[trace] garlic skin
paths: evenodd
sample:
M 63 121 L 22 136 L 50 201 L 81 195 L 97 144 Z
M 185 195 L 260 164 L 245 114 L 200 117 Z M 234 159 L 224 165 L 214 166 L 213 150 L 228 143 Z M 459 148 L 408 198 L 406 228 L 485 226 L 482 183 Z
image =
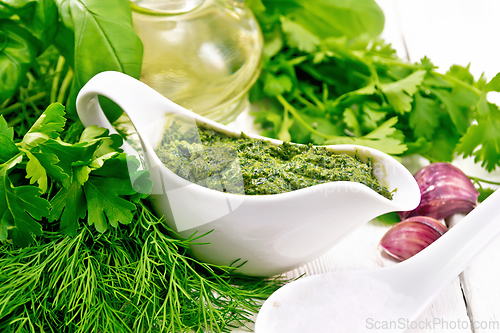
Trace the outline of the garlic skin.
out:
M 421 251 L 440 237 L 448 230 L 442 223 L 432 218 L 424 216 L 414 216 L 398 223 L 391 228 L 387 232 L 382 238 L 379 244 L 379 248 L 381 248 L 391 256 L 399 260 L 403 261 L 411 257 Z
M 443 219 L 457 213 L 468 213 L 477 206 L 477 200 L 479 193 L 470 180 L 460 169 L 448 163 L 433 163 L 419 170 L 414 176 L 419 186 L 421 195 L 421 201 L 418 207 L 412 211 L 400 212 L 399 214 L 402 220 L 412 216 L 428 216 L 438 220 Z

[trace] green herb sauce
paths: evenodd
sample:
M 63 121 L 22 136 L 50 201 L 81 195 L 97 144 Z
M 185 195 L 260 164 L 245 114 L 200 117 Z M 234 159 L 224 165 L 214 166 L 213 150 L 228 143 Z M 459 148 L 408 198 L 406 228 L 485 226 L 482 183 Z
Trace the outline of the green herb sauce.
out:
M 364 163 L 354 157 L 344 154 L 337 154 L 324 147 L 286 143 L 276 146 L 267 141 L 250 138 L 242 134 L 240 138 L 230 137 L 210 129 L 194 128 L 187 131 L 180 131 L 180 125 L 174 124 L 166 131 L 159 149 L 156 152 L 161 161 L 172 171 L 181 177 L 194 183 L 213 189 L 225 192 L 252 195 L 278 194 L 333 181 L 355 181 L 366 185 L 385 197 L 391 199 L 392 195 L 378 180 L 374 175 L 371 161 Z

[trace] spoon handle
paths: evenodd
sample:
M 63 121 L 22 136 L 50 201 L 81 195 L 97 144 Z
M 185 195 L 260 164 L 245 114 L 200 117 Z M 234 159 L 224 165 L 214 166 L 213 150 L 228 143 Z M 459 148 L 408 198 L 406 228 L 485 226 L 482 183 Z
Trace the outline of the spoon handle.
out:
M 473 258 L 491 243 L 500 233 L 500 191 L 495 191 L 494 193 L 462 219 L 459 223 L 452 228 L 427 248 L 401 264 L 408 267 L 407 271 L 408 277 L 416 282 L 415 284 L 421 286 L 426 285 L 432 289 L 427 292 L 436 291 L 436 294 L 466 268 Z

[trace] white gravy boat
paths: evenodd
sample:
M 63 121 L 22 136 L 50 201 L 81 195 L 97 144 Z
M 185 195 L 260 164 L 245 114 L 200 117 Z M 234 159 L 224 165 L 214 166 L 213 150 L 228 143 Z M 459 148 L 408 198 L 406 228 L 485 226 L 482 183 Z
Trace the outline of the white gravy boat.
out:
M 112 134 L 117 132 L 101 110 L 97 96 L 102 95 L 112 100 L 121 107 L 133 123 L 142 147 L 134 149 L 127 143 L 122 147 L 126 152 L 140 157 L 151 174 L 153 190 L 150 198 L 157 212 L 165 217 L 166 223 L 182 237 L 188 237 L 197 231 L 198 235 L 209 233 L 198 240 L 208 244 L 192 246 L 193 253 L 200 260 L 221 265 L 229 265 L 240 258 L 236 265 L 246 262 L 238 271 L 247 275 L 266 276 L 284 273 L 318 257 L 330 249 L 363 224 L 384 213 L 414 209 L 420 201 L 419 188 L 411 173 L 395 159 L 375 149 L 353 145 L 328 146 L 332 151 L 358 156 L 362 161 L 371 156 L 375 176 L 391 191 L 396 189 L 392 201 L 364 185 L 356 182 L 340 181 L 322 184 L 286 193 L 271 195 L 244 195 L 219 192 L 190 182 L 178 176 L 164 166 L 154 151 L 160 143 L 164 131 L 173 118 L 195 126 L 200 125 L 236 137 L 242 134 L 229 129 L 225 126 L 198 115 L 172 102 L 138 80 L 118 72 L 103 72 L 91 79 L 81 90 L 77 99 L 77 111 L 84 126 L 98 125 L 109 129 Z M 250 135 L 278 145 L 281 141 Z

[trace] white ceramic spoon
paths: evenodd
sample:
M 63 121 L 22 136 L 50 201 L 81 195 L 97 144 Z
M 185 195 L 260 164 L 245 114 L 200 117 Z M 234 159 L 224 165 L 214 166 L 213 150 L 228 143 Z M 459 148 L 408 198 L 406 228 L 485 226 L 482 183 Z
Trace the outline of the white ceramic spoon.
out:
M 322 274 L 306 277 L 286 285 L 277 291 L 265 302 L 258 315 L 255 327 L 255 333 L 298 332 L 302 333 L 343 332 L 374 332 L 378 328 L 389 327 L 382 332 L 403 332 L 431 303 L 445 286 L 467 267 L 471 260 L 491 242 L 500 232 L 500 191 L 496 191 L 454 227 L 427 248 L 408 260 L 387 268 Z

